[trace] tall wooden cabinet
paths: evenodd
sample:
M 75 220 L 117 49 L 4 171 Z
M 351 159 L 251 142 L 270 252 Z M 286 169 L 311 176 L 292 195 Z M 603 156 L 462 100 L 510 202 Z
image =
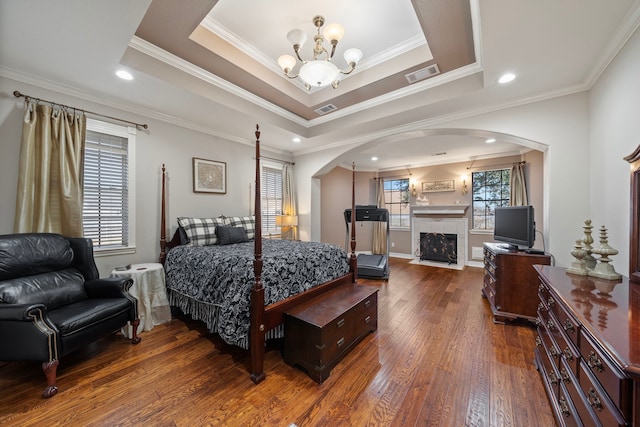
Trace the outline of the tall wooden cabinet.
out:
M 483 295 L 489 301 L 495 322 L 502 322 L 519 318 L 535 322 L 538 299 L 537 293 L 538 279 L 533 264 L 550 265 L 550 256 L 545 254 L 532 254 L 503 248 L 502 244 L 492 243 L 484 243 L 484 271 Z

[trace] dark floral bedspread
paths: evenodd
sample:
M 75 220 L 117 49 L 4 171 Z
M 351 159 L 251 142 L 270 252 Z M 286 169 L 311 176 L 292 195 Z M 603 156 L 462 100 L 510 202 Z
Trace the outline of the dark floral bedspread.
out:
M 209 330 L 220 335 L 225 342 L 245 348 L 249 346 L 250 312 L 250 292 L 255 280 L 253 268 L 254 252 L 254 241 L 229 245 L 197 246 L 181 246 L 170 249 L 165 264 L 166 282 L 170 303 L 179 307 L 194 318 L 205 322 Z M 281 240 L 263 240 L 263 266 L 262 277 L 265 290 L 265 304 L 273 303 L 315 286 L 347 274 L 349 270 L 348 255 L 341 247 L 324 243 Z

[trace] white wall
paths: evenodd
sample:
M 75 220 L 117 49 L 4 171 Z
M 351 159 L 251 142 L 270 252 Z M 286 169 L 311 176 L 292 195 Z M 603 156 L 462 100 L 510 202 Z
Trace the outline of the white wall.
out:
M 24 100 L 15 98 L 10 94 L 16 89 L 26 94 L 129 120 L 148 123 L 148 131 L 138 130 L 136 140 L 136 254 L 109 256 L 97 256 L 96 261 L 102 277 L 108 276 L 113 267 L 129 263 L 148 262 L 157 262 L 159 256 L 161 181 L 161 167 L 165 162 L 168 174 L 167 185 L 167 223 L 170 227 L 166 239 L 170 239 L 176 228 L 176 217 L 181 216 L 195 216 L 210 217 L 220 215 L 246 215 L 251 214 L 250 185 L 253 189 L 255 164 L 253 147 L 223 140 L 177 126 L 115 110 L 57 93 L 0 77 L 0 92 L 3 96 L 0 100 L 0 183 L 0 234 L 12 233 L 13 229 L 22 117 Z M 210 159 L 227 163 L 227 194 L 223 195 L 200 193 L 192 193 L 192 157 Z M 252 137 L 252 130 L 248 128 L 248 140 Z
M 630 228 L 630 166 L 623 158 L 633 152 L 640 142 L 640 30 L 636 32 L 592 88 L 589 98 L 590 128 L 590 167 L 591 215 L 596 227 L 604 225 L 608 228 L 609 244 L 621 252 L 612 258 L 614 267 L 621 274 L 628 275 L 628 247 Z M 594 232 L 594 246 L 598 243 L 599 234 Z

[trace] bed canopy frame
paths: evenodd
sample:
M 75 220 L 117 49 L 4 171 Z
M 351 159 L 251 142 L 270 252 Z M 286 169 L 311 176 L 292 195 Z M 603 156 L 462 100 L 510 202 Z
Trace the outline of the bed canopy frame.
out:
M 338 286 L 349 283 L 356 285 L 357 273 L 357 259 L 355 253 L 356 246 L 355 223 L 355 216 L 352 216 L 349 263 L 350 269 L 347 274 L 331 281 L 319 285 L 308 290 L 272 304 L 265 306 L 265 292 L 262 279 L 263 260 L 262 253 L 262 238 L 261 233 L 262 223 L 261 212 L 260 135 L 259 126 L 256 124 L 255 167 L 255 221 L 254 258 L 253 265 L 255 281 L 251 291 L 250 336 L 250 344 L 249 348 L 251 359 L 250 378 L 256 385 L 265 379 L 264 366 L 264 357 L 266 341 L 266 333 L 270 330 L 283 323 L 284 313 L 296 305 L 313 298 Z M 172 248 L 180 245 L 179 230 L 175 232 L 171 241 L 167 242 L 166 237 L 166 192 L 165 188 L 166 174 L 166 169 L 163 163 L 162 170 L 161 217 L 160 242 L 160 262 L 164 264 L 167 252 Z M 355 164 L 352 164 L 352 190 L 351 207 L 355 212 Z

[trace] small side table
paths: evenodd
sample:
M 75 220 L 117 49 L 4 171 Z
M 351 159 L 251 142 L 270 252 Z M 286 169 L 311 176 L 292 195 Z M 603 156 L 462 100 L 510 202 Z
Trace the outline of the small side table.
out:
M 138 310 L 140 321 L 138 328 L 138 333 L 152 330 L 155 325 L 161 324 L 171 320 L 171 312 L 167 297 L 164 270 L 162 264 L 158 263 L 145 263 L 141 264 L 132 264 L 128 270 L 114 270 L 110 273 L 112 277 L 129 277 L 133 279 L 133 284 L 128 292 L 138 300 Z M 122 334 L 128 337 L 131 336 L 130 325 L 122 330 Z

